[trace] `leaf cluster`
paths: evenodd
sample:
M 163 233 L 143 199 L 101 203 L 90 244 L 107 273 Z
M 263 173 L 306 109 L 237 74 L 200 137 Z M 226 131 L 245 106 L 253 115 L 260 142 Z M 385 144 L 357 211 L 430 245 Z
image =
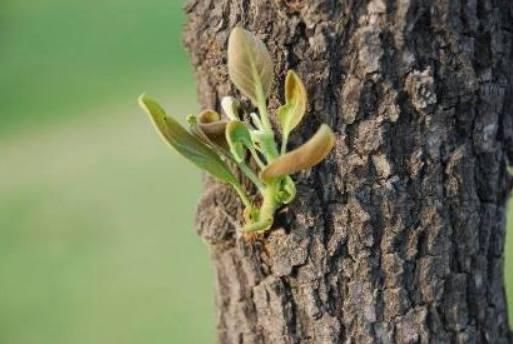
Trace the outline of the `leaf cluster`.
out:
M 225 97 L 221 103 L 225 117 L 213 110 L 205 110 L 196 116 L 192 115 L 187 117 L 189 128 L 184 128 L 175 120 L 167 115 L 158 103 L 144 95 L 140 97 L 139 102 L 149 115 L 157 130 L 165 141 L 184 157 L 220 181 L 231 185 L 239 195 L 245 207 L 245 224 L 240 228 L 243 233 L 261 233 L 271 229 L 275 211 L 294 200 L 296 193 L 296 187 L 291 175 L 314 166 L 325 159 L 335 144 L 335 135 L 326 124 L 322 124 L 318 130 L 306 143 L 291 151 L 287 151 L 287 145 L 290 134 L 301 122 L 306 113 L 308 100 L 305 87 L 299 76 L 292 70 L 288 71 L 285 82 L 285 102 L 277 110 L 275 114 L 282 137 L 280 150 L 278 146 L 268 113 L 267 103 L 274 81 L 274 68 L 270 54 L 263 42 L 250 32 L 236 27 L 231 33 L 228 44 L 228 69 L 231 80 L 241 93 L 250 100 L 257 110 L 246 116 L 241 116 L 240 102 L 232 97 Z M 259 195 L 250 195 L 229 166 L 235 166 L 254 183 Z M 252 169 L 248 163 L 251 158 L 255 161 L 256 169 Z M 248 117 L 252 120 L 241 120 Z

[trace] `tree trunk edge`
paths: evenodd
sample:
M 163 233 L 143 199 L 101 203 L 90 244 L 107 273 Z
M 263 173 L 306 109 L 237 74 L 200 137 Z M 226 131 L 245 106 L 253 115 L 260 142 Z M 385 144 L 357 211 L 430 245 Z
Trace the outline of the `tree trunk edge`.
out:
M 304 80 L 311 100 L 307 120 L 291 138 L 292 146 L 303 142 L 324 121 L 337 131 L 337 144 L 329 159 L 314 170 L 295 176 L 299 186 L 298 200 L 278 217 L 281 227 L 253 244 L 236 239 L 235 227 L 241 212 L 239 201 L 230 190 L 206 177 L 205 193 L 198 207 L 198 232 L 210 245 L 216 274 L 218 318 L 219 343 L 513 343 L 508 325 L 503 273 L 506 203 L 511 181 L 506 167 L 513 159 L 513 5 L 507 1 L 415 1 L 247 0 L 193 0 L 186 7 L 189 18 L 184 39 L 197 74 L 199 98 L 203 107 L 218 109 L 223 96 L 237 94 L 227 77 L 226 44 L 230 29 L 240 24 L 264 39 L 275 59 L 277 79 L 269 107 L 275 109 L 280 102 L 286 70 L 293 67 Z

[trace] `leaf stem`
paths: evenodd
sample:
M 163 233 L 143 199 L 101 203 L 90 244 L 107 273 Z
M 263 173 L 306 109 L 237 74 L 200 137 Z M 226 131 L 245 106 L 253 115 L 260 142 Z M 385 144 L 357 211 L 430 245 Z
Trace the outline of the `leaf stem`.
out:
M 233 183 L 232 185 L 240 197 L 243 203 L 246 208 L 251 208 L 252 206 L 251 202 L 245 192 L 241 184 L 237 183 Z
M 256 162 L 258 164 L 259 168 L 263 169 L 265 167 L 265 163 L 262 161 L 255 148 L 251 147 L 249 149 L 252 155 L 252 156 Z
M 265 93 L 263 89 L 263 86 L 261 82 L 260 77 L 254 65 L 253 66 L 253 77 L 256 82 L 256 89 L 257 105 L 262 123 L 263 125 L 263 129 L 268 132 L 272 132 L 272 126 L 268 116 Z
M 237 165 L 247 178 L 251 180 L 259 190 L 262 193 L 265 187 L 253 170 L 244 162 L 237 162 L 230 153 L 220 146 L 215 146 L 218 153 L 224 160 L 233 162 Z
M 267 109 L 266 98 L 261 84 L 259 83 L 257 86 L 257 92 L 258 108 L 260 117 L 262 124 L 262 128 L 265 133 L 261 138 L 261 147 L 262 151 L 265 156 L 267 161 L 269 162 L 275 159 L 279 156 L 272 126 L 269 118 Z
M 246 177 L 252 181 L 262 194 L 266 188 L 255 173 L 246 163 L 242 162 L 237 164 L 242 172 L 243 172 Z
M 277 180 L 273 180 L 267 187 L 262 194 L 263 202 L 258 215 L 258 221 L 247 225 L 243 228 L 243 232 L 249 233 L 252 232 L 264 232 L 270 229 L 272 225 L 274 217 L 274 213 L 276 209 L 277 205 L 276 199 L 277 185 Z
M 263 197 L 263 201 L 262 205 L 260 209 L 260 219 L 264 219 L 270 218 L 272 219 L 277 206 L 276 198 L 277 188 L 278 185 L 277 180 L 272 180 L 267 186 L 265 190 L 262 195 Z
M 286 135 L 285 132 L 282 139 L 281 150 L 281 155 L 284 155 L 286 153 L 288 140 L 288 135 Z
M 263 127 L 264 130 L 269 133 L 272 133 L 272 126 L 268 115 L 267 108 L 265 102 L 265 97 L 264 99 L 259 101 L 259 103 L 258 108 Z

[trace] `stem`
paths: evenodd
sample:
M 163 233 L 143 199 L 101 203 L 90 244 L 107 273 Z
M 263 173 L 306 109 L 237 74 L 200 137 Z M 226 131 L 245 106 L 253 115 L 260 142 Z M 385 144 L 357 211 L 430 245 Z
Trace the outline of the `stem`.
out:
M 239 163 L 238 164 L 238 165 L 240 169 L 255 185 L 259 190 L 261 192 L 265 191 L 265 186 L 263 185 L 258 177 L 249 166 L 248 166 L 243 162 Z
M 246 208 L 251 208 L 252 206 L 252 205 L 248 197 L 244 191 L 241 185 L 237 183 L 238 184 L 232 184 L 232 185 L 240 197 L 243 203 Z
M 273 180 L 267 187 L 264 191 L 262 195 L 263 197 L 263 201 L 262 205 L 260 209 L 260 221 L 264 221 L 268 219 L 272 219 L 277 206 L 276 198 L 277 186 L 277 181 Z
M 261 150 L 264 155 L 265 156 L 267 161 L 270 162 L 277 158 L 279 155 L 274 138 L 274 134 L 272 133 L 266 133 L 260 137 Z
M 272 132 L 272 126 L 268 116 L 267 108 L 265 102 L 265 100 L 260 100 L 259 103 L 258 108 L 262 122 L 264 130 L 267 132 Z
M 259 211 L 258 217 L 258 221 L 253 223 L 248 224 L 241 230 L 246 233 L 257 232 L 264 232 L 270 229 L 272 225 L 274 218 L 274 213 L 278 204 L 277 205 L 276 198 L 277 186 L 278 184 L 276 179 L 270 182 L 262 193 L 263 201 L 262 205 Z
M 258 75 L 255 75 L 255 80 L 258 80 L 256 87 L 257 95 L 256 93 L 257 99 L 257 105 L 262 123 L 263 125 L 263 129 L 267 132 L 273 133 L 272 132 L 272 126 L 268 116 L 266 101 L 266 97 L 264 93 L 263 87 L 261 83 Z
M 225 159 L 222 160 L 227 160 L 232 162 L 236 164 L 245 175 L 249 179 L 252 181 L 259 190 L 262 193 L 265 188 L 265 187 L 260 181 L 260 180 L 256 174 L 243 162 L 239 163 L 232 157 L 231 153 L 230 153 L 223 148 L 219 146 L 216 147 L 216 148 L 221 157 Z
M 256 74 L 255 79 L 259 81 L 256 86 L 257 94 L 257 104 L 263 129 L 266 134 L 261 143 L 263 152 L 268 162 L 273 160 L 279 156 L 276 143 L 274 138 L 274 134 L 270 120 L 268 114 L 266 101 L 266 97 L 261 83 L 258 76 Z
M 254 148 L 252 147 L 249 148 L 249 149 L 254 159 L 258 165 L 261 169 L 265 167 L 265 163 L 261 160 L 258 154 Z
M 264 232 L 269 229 L 272 225 L 273 219 L 271 218 L 247 225 L 242 228 L 242 231 L 245 233 Z
M 288 135 L 284 135 L 282 139 L 281 151 L 281 155 L 284 155 L 286 153 L 288 140 Z

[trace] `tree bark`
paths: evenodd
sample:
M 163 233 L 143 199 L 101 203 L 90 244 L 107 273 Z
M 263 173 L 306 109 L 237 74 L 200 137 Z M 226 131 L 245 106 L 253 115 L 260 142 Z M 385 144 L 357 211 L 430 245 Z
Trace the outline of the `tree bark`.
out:
M 285 72 L 293 68 L 304 79 L 309 95 L 309 112 L 303 125 L 292 134 L 291 147 L 307 139 L 323 121 L 335 129 L 338 143 L 328 159 L 317 167 L 295 176 L 299 190 L 296 201 L 277 215 L 275 229 L 252 243 L 237 238 L 235 228 L 240 221 L 241 205 L 232 191 L 206 177 L 206 191 L 199 205 L 197 221 L 200 235 L 210 244 L 217 278 L 218 341 L 225 343 L 511 343 L 504 290 L 503 263 L 506 199 L 512 182 L 506 167 L 513 159 L 513 6 L 509 0 L 371 0 L 191 0 L 185 9 L 190 17 L 184 38 L 196 70 L 201 105 L 218 109 L 223 96 L 237 94 L 227 75 L 227 40 L 231 29 L 239 24 L 263 39 L 273 55 L 277 77 L 269 107 L 275 110 L 282 99 Z

